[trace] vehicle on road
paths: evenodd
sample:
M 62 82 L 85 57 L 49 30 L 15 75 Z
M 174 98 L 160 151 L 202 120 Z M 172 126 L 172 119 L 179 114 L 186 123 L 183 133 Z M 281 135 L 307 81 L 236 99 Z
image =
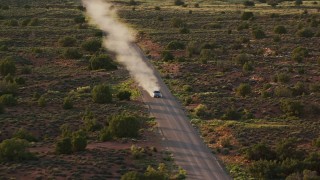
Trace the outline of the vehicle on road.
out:
M 163 97 L 160 91 L 156 90 L 157 91 L 153 91 L 153 97 L 156 98 L 162 98 Z

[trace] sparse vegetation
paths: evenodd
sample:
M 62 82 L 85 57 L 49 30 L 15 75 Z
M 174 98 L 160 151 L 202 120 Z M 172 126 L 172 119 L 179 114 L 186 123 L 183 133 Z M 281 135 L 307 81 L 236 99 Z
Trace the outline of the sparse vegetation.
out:
M 111 103 L 112 101 L 112 95 L 111 90 L 109 86 L 105 84 L 99 84 L 101 85 L 96 85 L 93 89 L 91 93 L 92 95 L 93 101 L 97 103 Z

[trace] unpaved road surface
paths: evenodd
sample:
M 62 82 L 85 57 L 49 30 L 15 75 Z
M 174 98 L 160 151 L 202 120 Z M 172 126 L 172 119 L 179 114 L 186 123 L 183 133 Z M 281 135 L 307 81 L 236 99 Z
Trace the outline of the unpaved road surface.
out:
M 172 152 L 175 162 L 180 166 L 187 171 L 187 178 L 194 180 L 198 179 L 205 180 L 226 180 L 231 179 L 222 167 L 216 158 L 204 144 L 197 131 L 193 128 L 188 119 L 180 104 L 173 96 L 162 80 L 158 72 L 152 67 L 143 53 L 138 47 L 134 45 L 146 62 L 154 71 L 158 79 L 163 98 L 152 98 L 149 93 L 143 90 L 143 100 L 150 110 L 152 116 L 156 117 L 159 129 L 163 137 L 162 142 L 167 149 Z

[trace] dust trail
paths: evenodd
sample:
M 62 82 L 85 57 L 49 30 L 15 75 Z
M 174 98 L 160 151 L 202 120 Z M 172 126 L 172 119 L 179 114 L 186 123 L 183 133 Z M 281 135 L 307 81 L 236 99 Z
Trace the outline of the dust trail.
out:
M 153 72 L 151 68 L 145 63 L 137 50 L 133 45 L 134 37 L 128 27 L 119 21 L 117 17 L 116 11 L 113 5 L 102 0 L 82 0 L 84 6 L 86 7 L 88 16 L 90 17 L 90 22 L 98 26 L 102 30 L 108 34 L 103 41 L 103 45 L 108 49 L 116 53 L 116 57 L 119 62 L 123 64 L 138 83 L 142 87 L 148 92 L 151 93 L 155 90 L 159 90 L 158 81 Z

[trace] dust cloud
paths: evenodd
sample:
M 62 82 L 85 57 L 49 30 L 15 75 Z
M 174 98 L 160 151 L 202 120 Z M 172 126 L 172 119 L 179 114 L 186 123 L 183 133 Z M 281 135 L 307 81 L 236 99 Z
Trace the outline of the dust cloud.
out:
M 113 5 L 102 0 L 82 0 L 83 4 L 86 8 L 87 14 L 89 17 L 91 23 L 96 25 L 103 31 L 107 34 L 103 41 L 104 47 L 111 51 L 115 52 L 117 61 L 124 65 L 139 85 L 151 94 L 155 90 L 159 90 L 158 80 L 154 74 L 152 69 L 144 62 L 141 56 L 137 47 L 133 44 L 134 39 L 133 32 L 125 25 L 119 21 L 117 15 L 116 10 Z

